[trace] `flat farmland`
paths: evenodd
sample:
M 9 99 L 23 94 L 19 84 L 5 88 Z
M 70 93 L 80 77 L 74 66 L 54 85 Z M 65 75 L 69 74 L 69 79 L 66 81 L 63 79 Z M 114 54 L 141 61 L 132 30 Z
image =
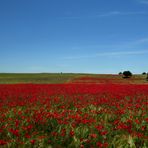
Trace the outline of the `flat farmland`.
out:
M 13 74 L 7 73 L 1 73 L 0 76 L 0 84 L 8 84 L 25 83 L 37 83 L 41 84 L 40 83 L 44 84 L 51 83 L 64 83 L 68 82 L 74 78 L 78 77 L 85 76 L 85 74 L 69 74 L 63 73 L 65 74 L 59 73 L 37 73 L 39 74 L 32 73 L 28 74 L 30 73 L 15 73 L 17 74 L 11 73 Z
M 45 84 L 49 84 L 68 83 L 115 83 L 134 84 L 147 84 L 148 82 L 147 80 L 146 82 L 146 75 L 133 75 L 132 78 L 127 79 L 123 79 L 122 76 L 122 75 L 102 74 L 86 74 L 76 73 L 78 74 L 70 73 L 37 73 L 39 74 L 33 73 L 0 73 L 0 84 L 9 84 L 26 83 Z
M 148 148 L 148 85 L 144 75 L 135 75 L 131 78 L 125 79 L 118 75 L 102 75 L 80 74 L 1 74 L 0 95 L 0 146 L 5 148 L 9 147 L 38 148 L 111 148 Z

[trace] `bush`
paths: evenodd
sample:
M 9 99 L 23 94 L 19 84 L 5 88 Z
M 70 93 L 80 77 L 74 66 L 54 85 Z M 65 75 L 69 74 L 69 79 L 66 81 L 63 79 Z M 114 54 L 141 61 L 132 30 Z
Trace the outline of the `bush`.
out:
M 119 72 L 119 75 L 122 75 L 122 72 Z
M 142 75 L 146 75 L 146 72 L 143 72 Z
M 124 71 L 123 74 L 123 78 L 128 78 L 132 77 L 132 73 L 129 71 Z
M 146 79 L 148 82 L 148 72 L 147 75 Z

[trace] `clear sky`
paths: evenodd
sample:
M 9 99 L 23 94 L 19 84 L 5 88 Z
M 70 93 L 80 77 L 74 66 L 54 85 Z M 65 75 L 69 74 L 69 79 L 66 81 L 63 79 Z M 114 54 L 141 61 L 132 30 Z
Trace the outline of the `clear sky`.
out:
M 95 73 L 117 73 L 121 71 L 128 70 L 132 71 L 134 73 L 148 72 L 148 0 L 0 0 L 0 72 L 72 72 Z

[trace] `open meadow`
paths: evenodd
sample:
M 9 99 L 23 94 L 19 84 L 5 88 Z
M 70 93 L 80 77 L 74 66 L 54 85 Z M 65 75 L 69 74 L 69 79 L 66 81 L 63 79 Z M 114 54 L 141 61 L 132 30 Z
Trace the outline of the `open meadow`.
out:
M 148 148 L 148 83 L 146 80 L 145 75 L 135 75 L 131 78 L 123 79 L 121 75 L 103 75 L 81 74 L 61 74 L 0 74 L 0 133 L 0 147 L 5 148 L 22 148 L 98 148 Z
M 148 0 L 0 0 L 0 148 L 148 148 L 148 26 Z

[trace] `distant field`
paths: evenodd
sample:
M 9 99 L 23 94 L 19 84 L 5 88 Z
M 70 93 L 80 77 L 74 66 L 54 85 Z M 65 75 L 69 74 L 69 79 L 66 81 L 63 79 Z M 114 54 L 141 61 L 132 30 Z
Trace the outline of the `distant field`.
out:
M 148 82 L 147 80 L 146 82 L 146 75 L 133 75 L 133 77 L 128 79 L 123 79 L 122 76 L 118 75 L 104 74 L 83 74 L 65 73 L 30 73 L 32 74 L 26 73 L 5 73 L 1 73 L 0 76 L 0 84 L 10 84 L 23 83 L 27 83 L 44 84 L 48 84 L 67 83 L 119 83 L 138 84 L 147 84 Z
M 123 76 L 122 75 L 118 75 L 104 74 L 100 74 L 98 75 L 92 75 L 80 77 L 74 78 L 70 81 L 73 83 L 89 83 L 102 84 L 106 83 L 104 84 L 148 84 L 148 81 L 146 79 L 146 75 L 134 75 L 130 78 L 123 78 Z
M 63 73 L 0 73 L 0 84 L 8 84 L 25 83 L 36 83 L 34 84 L 38 83 L 45 84 L 56 83 L 54 84 L 59 83 L 66 83 L 74 79 L 79 77 L 88 76 L 87 74 L 79 74 Z

